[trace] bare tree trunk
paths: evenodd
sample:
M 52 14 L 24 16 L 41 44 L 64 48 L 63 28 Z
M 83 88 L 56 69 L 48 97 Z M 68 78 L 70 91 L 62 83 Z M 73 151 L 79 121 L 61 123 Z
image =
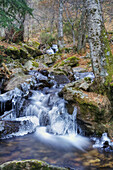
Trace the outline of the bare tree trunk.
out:
M 86 11 L 87 15 L 87 21 L 88 35 L 90 47 L 91 58 L 93 70 L 95 77 L 95 83 L 99 86 L 105 86 L 107 87 L 110 83 L 112 79 L 113 71 L 113 59 L 112 54 L 110 50 L 109 43 L 108 41 L 106 31 L 103 22 L 102 12 L 101 7 L 100 0 L 84 0 L 85 4 Z
M 72 32 L 73 42 L 73 46 L 77 45 L 76 44 L 75 35 L 74 27 L 74 24 L 72 24 Z
M 60 48 L 63 48 L 64 46 L 63 33 L 63 0 L 59 0 L 59 11 L 58 24 L 58 44 Z
M 86 12 L 85 8 L 83 8 L 81 17 L 79 25 L 78 36 L 77 51 L 79 53 L 85 52 L 86 50 Z
M 55 18 L 54 13 L 51 21 L 51 28 L 50 32 L 53 33 L 54 21 Z
M 72 30 L 72 34 L 73 42 L 73 46 L 77 45 L 76 44 L 75 34 L 74 27 L 74 21 L 71 21 L 72 17 L 70 14 L 68 14 L 66 5 L 64 8 L 65 10 L 66 16 L 71 26 Z

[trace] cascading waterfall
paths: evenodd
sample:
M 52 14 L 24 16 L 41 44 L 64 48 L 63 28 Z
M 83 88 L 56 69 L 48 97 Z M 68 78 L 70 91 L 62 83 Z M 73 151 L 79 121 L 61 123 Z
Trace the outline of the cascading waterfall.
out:
M 1 102 L 3 98 L 5 103 L 9 100 L 13 101 L 12 102 L 12 110 L 6 111 L 4 113 L 1 117 L 2 120 L 7 121 L 12 121 L 17 122 L 19 123 L 19 127 L 18 131 L 5 135 L 5 139 L 14 136 L 21 136 L 35 131 L 35 135 L 43 142 L 50 143 L 57 146 L 60 141 L 60 147 L 64 148 L 73 146 L 77 148 L 82 149 L 81 150 L 89 145 L 89 141 L 88 139 L 77 134 L 77 123 L 76 118 L 77 112 L 77 108 L 75 107 L 72 115 L 68 114 L 66 107 L 66 101 L 58 96 L 59 91 L 60 91 L 63 86 L 62 85 L 58 85 L 55 81 L 50 79 L 49 82 L 47 77 L 39 73 L 35 72 L 32 79 L 32 83 L 31 84 L 36 88 L 42 87 L 43 83 L 47 82 L 46 83 L 50 86 L 52 83 L 52 87 L 45 87 L 45 86 L 40 90 L 31 90 L 29 84 L 22 84 L 21 88 L 22 90 L 16 88 L 16 89 L 12 91 L 5 94 L 1 95 Z M 31 94 L 33 95 L 29 95 L 29 91 Z M 26 98 L 27 95 L 27 100 Z
M 91 165 L 91 167 L 95 169 L 95 167 L 104 167 L 103 162 L 108 166 L 112 164 L 112 158 L 108 156 L 108 152 L 113 152 L 113 144 L 105 132 L 101 138 L 93 137 L 89 139 L 80 135 L 84 134 L 84 128 L 81 124 L 80 120 L 77 117 L 77 107 L 73 107 L 62 98 L 58 95 L 61 90 L 64 85 L 55 82 L 54 76 L 47 75 L 45 76 L 35 71 L 29 73 L 34 76 L 32 78 L 29 82 L 29 84 L 25 83 L 21 85 L 20 89 L 17 88 L 15 89 L 0 95 L 0 103 L 1 107 L 0 120 L 0 139 L 2 139 L 0 145 L 0 163 L 12 160 L 37 159 L 45 161 L 51 164 L 54 164 L 72 169 L 89 169 Z M 89 141 L 94 141 L 93 148 L 99 148 L 101 153 L 107 152 L 107 163 L 105 158 L 103 161 L 103 153 L 101 154 L 95 149 L 92 150 L 92 142 Z M 69 109 L 72 114 L 67 113 Z M 81 73 L 81 77 L 86 75 Z M 22 136 L 20 137 L 14 137 L 16 136 Z M 111 164 L 108 163 L 111 162 Z

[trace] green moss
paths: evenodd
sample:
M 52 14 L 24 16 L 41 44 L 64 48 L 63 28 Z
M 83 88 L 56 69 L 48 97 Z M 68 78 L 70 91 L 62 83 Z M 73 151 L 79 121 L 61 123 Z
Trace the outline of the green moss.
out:
M 61 62 L 60 66 L 64 66 L 66 64 L 65 60 Z
M 73 66 L 71 67 L 75 66 L 78 66 L 78 61 L 79 59 L 77 57 L 73 56 L 71 57 L 69 57 L 61 62 L 60 66 L 68 65 L 69 66 Z
M 34 64 L 31 64 L 35 67 L 39 67 L 39 63 L 38 63 L 34 61 L 32 63 Z
M 84 79 L 87 83 L 91 83 L 91 78 L 89 77 L 85 77 Z
M 25 160 L 23 161 L 18 161 L 20 162 L 14 161 L 10 162 L 2 165 L 0 165 L 0 169 L 5 170 L 21 170 L 26 169 L 35 170 L 39 169 L 44 170 L 54 170 L 52 169 L 57 170 L 61 170 L 66 168 L 63 168 L 51 166 L 46 163 L 42 161 L 32 160 Z
M 66 61 L 70 60 L 74 60 L 72 59 L 77 60 L 78 60 L 80 59 L 74 56 L 70 56 L 72 57 L 68 57 L 66 60 Z
M 85 37 L 86 35 L 86 39 L 88 39 L 88 35 L 86 33 Z
M 68 74 L 65 70 L 58 68 L 54 70 L 56 75 L 64 75 L 68 76 Z
M 49 66 L 45 63 L 42 64 L 45 65 L 47 67 Z
M 13 58 L 20 58 L 20 51 L 17 47 L 11 46 L 10 46 L 6 49 L 5 53 Z
M 106 61 L 107 65 L 106 63 L 105 69 L 107 70 L 108 76 L 107 75 L 105 84 L 106 86 L 109 85 L 112 80 L 113 70 L 113 55 L 112 55 L 109 43 L 105 28 L 103 27 L 101 34 L 101 41 L 103 45 L 104 43 L 103 50 L 105 55 Z
M 60 63 L 56 63 L 53 67 L 54 68 L 56 68 L 59 64 Z
M 62 56 L 62 53 L 56 52 L 54 55 L 55 57 L 60 56 Z
M 40 43 L 36 41 L 28 41 L 27 44 L 32 47 L 37 48 L 39 47 Z
M 78 105 L 79 103 L 80 111 L 83 117 L 85 116 L 86 118 L 86 114 L 89 118 L 89 119 L 93 119 L 95 122 L 99 122 L 101 120 L 102 121 L 103 120 L 104 122 L 104 115 L 105 111 L 103 110 L 99 110 L 99 108 L 92 102 L 88 102 L 84 97 L 83 99 L 75 95 L 74 98 L 76 102 L 77 100 Z

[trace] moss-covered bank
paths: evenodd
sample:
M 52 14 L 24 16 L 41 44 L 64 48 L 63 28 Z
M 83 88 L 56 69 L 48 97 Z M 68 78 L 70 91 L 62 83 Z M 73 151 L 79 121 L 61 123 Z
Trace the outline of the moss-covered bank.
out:
M 57 166 L 52 166 L 42 161 L 36 160 L 25 160 L 23 161 L 15 161 L 7 162 L 1 165 L 0 166 L 0 170 L 66 170 L 66 168 L 56 167 Z

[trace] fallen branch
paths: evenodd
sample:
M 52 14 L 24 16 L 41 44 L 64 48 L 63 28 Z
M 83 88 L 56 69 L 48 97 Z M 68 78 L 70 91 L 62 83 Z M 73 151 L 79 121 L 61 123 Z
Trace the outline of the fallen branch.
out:
M 9 74 L 10 76 L 11 74 L 11 73 L 5 64 L 6 63 L 2 63 L 2 65 L 4 68 L 5 72 Z

